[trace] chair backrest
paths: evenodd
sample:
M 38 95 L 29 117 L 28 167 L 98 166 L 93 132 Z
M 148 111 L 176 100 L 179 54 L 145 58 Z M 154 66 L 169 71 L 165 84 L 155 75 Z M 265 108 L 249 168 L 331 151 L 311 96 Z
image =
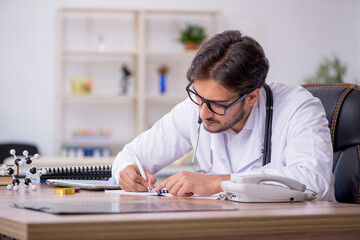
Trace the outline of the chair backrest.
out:
M 0 144 L 0 165 L 7 157 L 11 156 L 10 151 L 12 149 L 14 149 L 16 152 L 17 157 L 22 156 L 23 151 L 26 150 L 29 152 L 29 155 L 33 155 L 32 156 L 37 153 L 39 153 L 38 150 L 38 149 L 35 145 L 31 144 L 23 143 L 4 143 Z
M 360 203 L 360 86 L 355 84 L 339 83 L 321 83 L 317 84 L 306 84 L 302 86 L 312 93 L 315 97 L 319 98 L 324 106 L 329 124 L 334 154 L 333 171 L 335 178 L 335 197 L 338 202 L 355 203 Z

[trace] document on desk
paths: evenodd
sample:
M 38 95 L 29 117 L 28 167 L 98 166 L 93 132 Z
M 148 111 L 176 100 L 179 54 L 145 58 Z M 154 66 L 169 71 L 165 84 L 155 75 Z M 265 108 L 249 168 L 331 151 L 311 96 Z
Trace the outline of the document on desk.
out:
M 130 192 L 123 190 L 105 190 L 105 193 L 111 193 L 123 195 L 148 196 L 159 196 L 174 197 L 172 194 L 163 192 L 157 192 L 153 191 L 147 192 Z M 195 195 L 186 198 L 206 199 L 218 199 L 219 197 L 218 193 L 210 196 L 201 196 L 196 194 Z
M 105 193 L 113 193 L 121 195 L 128 195 L 145 196 L 159 196 L 162 194 L 157 192 L 156 191 L 144 192 L 130 192 L 123 190 L 105 190 Z

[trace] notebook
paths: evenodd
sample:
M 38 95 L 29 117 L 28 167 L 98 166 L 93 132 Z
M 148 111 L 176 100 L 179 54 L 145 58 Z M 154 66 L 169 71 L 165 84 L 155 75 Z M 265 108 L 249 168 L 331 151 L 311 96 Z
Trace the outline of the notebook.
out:
M 115 182 L 111 180 L 110 181 L 104 180 L 83 180 L 63 179 L 48 179 L 47 178 L 46 183 L 52 186 L 59 187 L 80 187 L 81 189 L 90 190 L 103 190 L 108 189 L 117 190 L 121 189 L 119 185 L 115 184 Z
M 57 179 L 109 179 L 111 176 L 111 166 L 109 165 L 105 165 L 103 166 L 85 166 L 57 167 L 48 167 L 50 168 L 45 167 L 44 169 L 46 169 L 48 173 L 41 175 L 40 180 Z

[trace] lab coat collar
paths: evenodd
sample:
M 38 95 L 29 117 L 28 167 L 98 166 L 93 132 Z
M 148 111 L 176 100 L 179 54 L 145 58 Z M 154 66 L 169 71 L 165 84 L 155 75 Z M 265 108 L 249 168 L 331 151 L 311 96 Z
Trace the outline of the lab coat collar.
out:
M 261 119 L 259 101 L 262 96 L 260 94 L 259 98 L 254 105 L 248 118 L 241 132 L 239 132 L 236 138 L 238 142 L 239 146 L 239 159 L 237 159 L 235 163 L 233 159 L 233 168 L 234 172 L 240 172 L 244 171 L 262 156 L 263 142 L 262 134 L 261 133 L 262 129 L 258 127 L 262 125 L 263 121 Z
M 233 173 L 240 172 L 245 169 L 249 166 L 255 161 L 262 157 L 263 141 L 263 133 L 262 135 L 265 120 L 262 120 L 263 117 L 261 113 L 264 109 L 260 108 L 259 102 L 262 103 L 264 99 L 264 95 L 262 89 L 260 93 L 259 98 L 254 105 L 245 124 L 243 129 L 238 133 L 230 129 L 221 133 L 211 134 L 211 148 L 214 159 L 214 161 L 226 159 L 227 161 L 226 168 L 230 170 Z M 238 142 L 239 146 L 238 150 L 237 150 L 239 158 L 237 159 L 230 159 L 231 156 L 229 155 L 225 146 L 224 135 L 227 134 L 237 134 L 233 140 Z
M 211 146 L 212 153 L 215 158 L 226 159 L 228 159 L 227 153 L 226 151 L 224 139 L 222 135 L 224 133 L 213 133 L 215 134 L 211 134 Z
M 255 113 L 258 109 L 258 99 L 255 104 L 254 104 L 247 120 L 243 128 L 243 129 L 252 131 L 254 129 L 256 118 L 255 118 L 256 113 Z
M 227 134 L 236 135 L 240 134 L 243 130 L 248 131 L 246 130 L 252 131 L 254 129 L 255 123 L 255 111 L 257 110 L 258 104 L 258 100 L 257 100 L 253 107 L 245 124 L 242 130 L 238 133 L 237 133 L 232 129 L 231 128 L 223 132 L 223 133 Z
M 238 133 L 236 138 L 240 137 L 246 134 L 246 135 L 250 135 L 253 132 L 257 132 L 255 133 L 259 134 L 259 129 L 256 127 L 254 126 L 258 126 L 259 116 L 258 118 L 259 104 L 258 106 L 259 98 L 253 106 L 246 122 L 242 130 Z M 231 131 L 235 132 L 232 130 L 231 130 Z M 260 96 L 259 97 L 260 99 Z

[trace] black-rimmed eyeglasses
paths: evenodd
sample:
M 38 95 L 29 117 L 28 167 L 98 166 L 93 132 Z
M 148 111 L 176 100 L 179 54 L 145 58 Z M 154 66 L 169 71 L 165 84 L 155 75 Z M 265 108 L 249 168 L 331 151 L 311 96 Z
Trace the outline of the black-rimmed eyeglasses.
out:
M 192 84 L 191 82 L 186 88 L 187 94 L 188 92 L 189 97 L 196 105 L 201 106 L 205 103 L 206 103 L 207 107 L 214 113 L 218 115 L 223 116 L 226 114 L 226 110 L 233 106 L 237 103 L 240 102 L 246 98 L 248 94 L 245 94 L 241 96 L 230 104 L 226 106 L 218 103 L 216 101 L 208 100 L 202 97 L 194 90 L 190 88 Z

